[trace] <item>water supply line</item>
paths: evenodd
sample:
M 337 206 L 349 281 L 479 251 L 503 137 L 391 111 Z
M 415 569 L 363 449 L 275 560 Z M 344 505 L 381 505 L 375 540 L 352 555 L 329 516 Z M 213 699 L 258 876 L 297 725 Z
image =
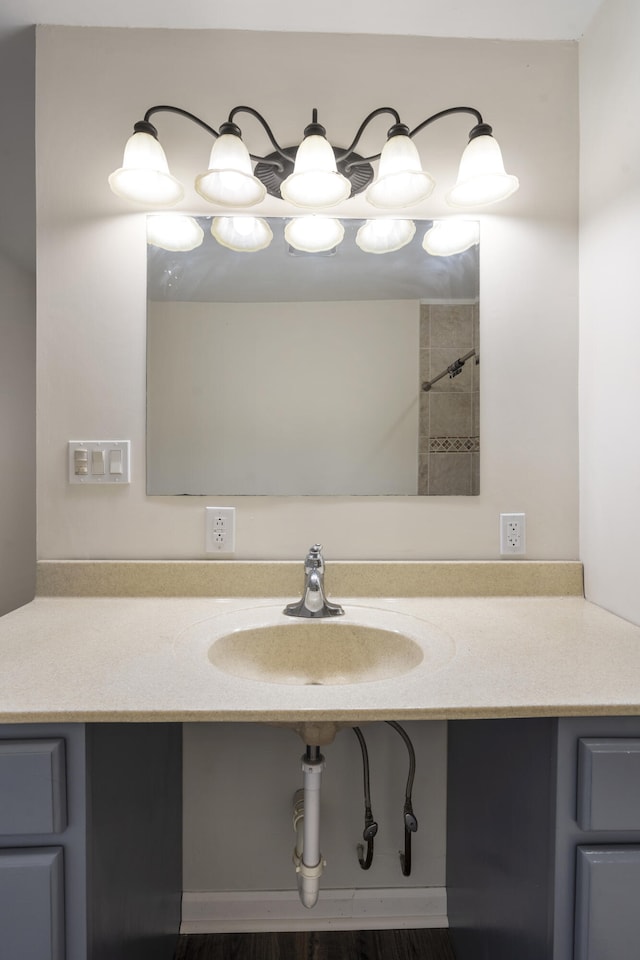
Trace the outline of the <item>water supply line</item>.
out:
M 401 725 L 395 721 L 386 721 L 402 738 L 407 748 L 409 756 L 409 772 L 405 792 L 405 800 L 403 812 L 404 828 L 404 852 L 400 851 L 400 859 L 403 876 L 411 875 L 411 835 L 418 830 L 418 823 L 412 808 L 412 791 L 416 767 L 415 753 L 411 739 Z
M 366 856 L 364 850 L 364 846 L 361 842 L 357 846 L 358 859 L 362 869 L 367 870 L 371 867 L 374 851 L 374 839 L 378 830 L 378 823 L 373 819 L 370 794 L 370 784 L 368 752 L 365 739 L 359 727 L 352 727 L 358 739 L 362 753 L 364 788 L 365 822 L 362 838 L 367 842 Z
M 293 824 L 296 835 L 296 842 L 293 857 L 297 875 L 299 896 L 303 905 L 311 910 L 318 900 L 320 879 L 325 865 L 319 846 L 320 824 L 320 790 L 324 759 L 318 746 L 307 745 L 305 753 L 302 758 L 303 788 L 294 794 Z

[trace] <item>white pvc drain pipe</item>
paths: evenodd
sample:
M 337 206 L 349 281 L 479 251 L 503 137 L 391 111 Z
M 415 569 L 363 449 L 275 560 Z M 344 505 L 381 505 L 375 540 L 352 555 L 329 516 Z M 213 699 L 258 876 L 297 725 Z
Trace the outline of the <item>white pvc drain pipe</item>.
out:
M 320 831 L 320 794 L 321 778 L 324 767 L 324 758 L 315 747 L 310 747 L 302 758 L 303 788 L 294 794 L 293 824 L 296 835 L 296 843 L 293 856 L 298 882 L 298 890 L 301 902 L 309 909 L 315 906 L 319 893 L 319 883 L 325 864 L 320 851 L 319 841 Z

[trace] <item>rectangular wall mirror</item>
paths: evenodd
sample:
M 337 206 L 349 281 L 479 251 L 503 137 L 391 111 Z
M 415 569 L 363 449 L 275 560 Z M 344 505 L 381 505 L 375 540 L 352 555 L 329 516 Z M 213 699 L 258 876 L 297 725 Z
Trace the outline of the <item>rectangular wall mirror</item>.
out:
M 354 239 L 363 221 L 344 220 L 345 240 L 329 254 L 302 254 L 288 248 L 283 235 L 284 220 L 268 220 L 275 237 L 269 247 L 256 253 L 235 252 L 220 245 L 211 235 L 211 217 L 200 217 L 205 241 L 191 252 L 173 252 L 148 243 L 147 386 L 147 492 L 151 495 L 471 495 L 479 493 L 479 245 L 449 256 L 432 256 L 421 245 L 432 221 L 417 221 L 414 239 L 398 251 L 379 255 L 361 252 Z

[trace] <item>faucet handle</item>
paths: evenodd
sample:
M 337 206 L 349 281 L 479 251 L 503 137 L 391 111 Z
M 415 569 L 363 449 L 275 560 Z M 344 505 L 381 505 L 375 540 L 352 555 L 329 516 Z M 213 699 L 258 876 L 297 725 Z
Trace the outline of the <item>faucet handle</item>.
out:
M 322 553 L 322 545 L 317 543 L 310 547 L 305 562 L 305 572 L 308 573 L 312 570 L 316 569 L 322 572 L 324 568 L 324 561 Z

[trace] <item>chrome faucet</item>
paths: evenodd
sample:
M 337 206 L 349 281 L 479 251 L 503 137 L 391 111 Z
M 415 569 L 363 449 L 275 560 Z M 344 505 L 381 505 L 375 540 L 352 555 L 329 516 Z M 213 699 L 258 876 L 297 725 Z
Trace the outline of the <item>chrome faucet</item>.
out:
M 305 580 L 303 594 L 299 601 L 288 604 L 283 611 L 288 616 L 307 618 L 324 618 L 343 615 L 344 611 L 341 605 L 327 601 L 324 591 L 324 561 L 321 544 L 315 544 L 309 550 L 304 562 Z

